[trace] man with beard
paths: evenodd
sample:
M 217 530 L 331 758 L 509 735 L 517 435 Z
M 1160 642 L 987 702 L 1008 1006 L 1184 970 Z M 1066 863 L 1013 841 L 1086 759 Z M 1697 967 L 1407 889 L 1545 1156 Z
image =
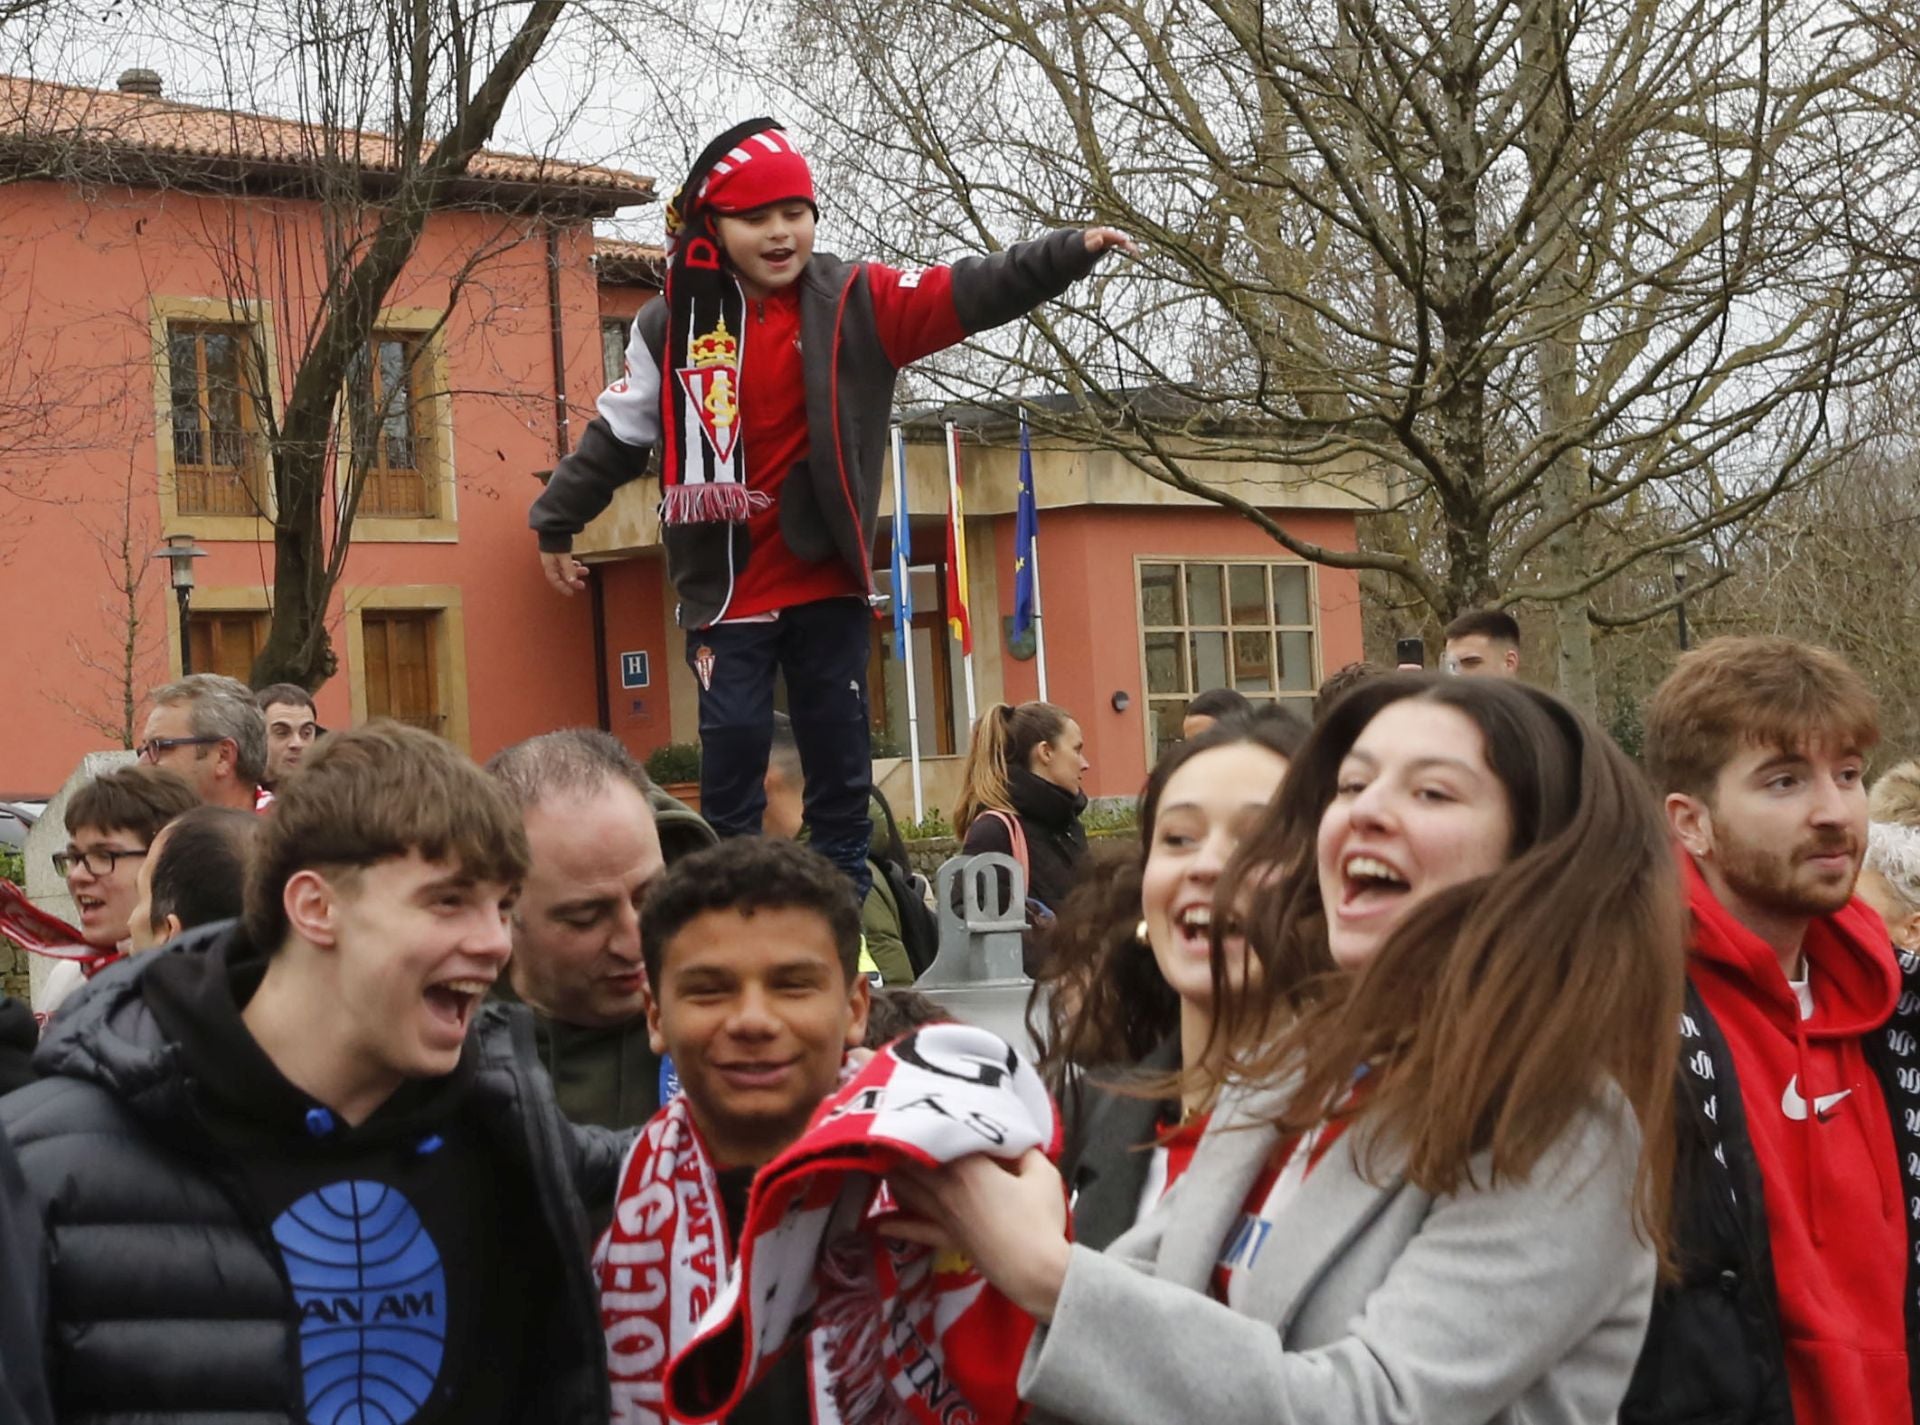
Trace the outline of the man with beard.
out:
M 1645 759 L 1683 855 L 1693 925 L 1680 1080 L 1680 1139 L 1674 1190 L 1673 1245 L 1682 1280 L 1662 1291 L 1621 1421 L 1861 1422 L 1912 1425 L 1915 1414 L 1911 1373 L 1920 1230 L 1906 1209 L 1902 1170 L 1920 1166 L 1920 1078 L 1915 1069 L 1918 996 L 1902 992 L 1919 962 L 1896 957 L 1881 919 L 1853 894 L 1868 834 L 1865 756 L 1879 738 L 1876 702 L 1861 676 L 1833 653 L 1781 638 L 1720 638 L 1681 658 L 1649 705 Z

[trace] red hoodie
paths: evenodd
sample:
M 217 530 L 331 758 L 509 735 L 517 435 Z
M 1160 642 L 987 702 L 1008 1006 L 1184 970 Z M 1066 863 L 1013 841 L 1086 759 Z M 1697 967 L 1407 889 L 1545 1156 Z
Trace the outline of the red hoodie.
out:
M 1809 1425 L 1833 1422 L 1914 1425 L 1904 1312 L 1908 1245 L 1892 1130 L 1883 1093 L 1863 1052 L 1863 1036 L 1885 1025 L 1901 993 L 1899 966 L 1880 918 L 1858 900 L 1810 924 L 1803 944 L 1814 1010 L 1806 1019 L 1773 950 L 1722 907 L 1690 858 L 1686 868 L 1694 924 L 1689 974 L 1729 1045 L 1750 1136 L 1763 1182 L 1786 1364 L 1796 1419 Z

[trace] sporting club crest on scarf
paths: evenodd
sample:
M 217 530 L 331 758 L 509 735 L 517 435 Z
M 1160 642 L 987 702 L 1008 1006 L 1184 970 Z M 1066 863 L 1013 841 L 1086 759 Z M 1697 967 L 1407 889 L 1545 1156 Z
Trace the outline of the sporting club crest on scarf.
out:
M 760 118 L 735 126 L 708 145 L 667 209 L 669 252 L 664 298 L 668 314 L 661 406 L 662 523 L 742 522 L 769 502 L 766 494 L 749 489 L 741 431 L 741 380 L 747 327 L 745 298 L 735 277 L 726 269 L 715 217 L 790 198 L 813 202 L 811 176 L 792 142 L 772 119 Z
M 1012 1159 L 1035 1147 L 1058 1154 L 1059 1118 L 1037 1075 L 1003 1041 L 978 1028 L 945 1023 L 922 1028 L 882 1050 L 817 1110 L 807 1131 L 754 1179 L 739 1250 L 730 1272 L 717 1268 L 714 1249 L 724 1252 L 724 1218 L 710 1167 L 682 1098 L 657 1115 L 628 1158 L 614 1223 L 596 1253 L 617 1423 L 705 1422 L 724 1419 L 786 1349 L 806 1351 L 812 1419 L 822 1425 L 1012 1425 L 1024 1415 L 1016 1390 L 1018 1368 L 1035 1325 L 963 1261 L 883 1238 L 874 1229 L 893 1208 L 882 1179 L 897 1164 L 938 1165 L 978 1151 Z

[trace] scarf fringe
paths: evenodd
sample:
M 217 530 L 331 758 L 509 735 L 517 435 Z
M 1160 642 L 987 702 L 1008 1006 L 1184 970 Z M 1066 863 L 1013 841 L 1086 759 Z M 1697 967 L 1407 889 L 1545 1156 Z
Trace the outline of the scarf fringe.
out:
M 914 1418 L 895 1394 L 888 1380 L 885 1341 L 888 1305 L 879 1282 L 873 1251 L 860 1239 L 849 1238 L 830 1244 L 820 1257 L 817 1276 L 821 1292 L 814 1317 L 833 1400 L 842 1420 L 867 1425 L 915 1425 Z
M 753 490 L 742 484 L 724 481 L 704 484 L 674 486 L 664 491 L 659 508 L 660 521 L 664 527 L 704 523 L 745 523 L 753 514 L 771 507 L 771 497 L 764 491 Z

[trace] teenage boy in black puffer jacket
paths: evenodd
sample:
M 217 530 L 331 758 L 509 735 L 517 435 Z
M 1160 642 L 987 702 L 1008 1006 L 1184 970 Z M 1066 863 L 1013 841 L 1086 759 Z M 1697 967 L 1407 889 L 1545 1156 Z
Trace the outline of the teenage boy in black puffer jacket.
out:
M 605 1422 L 609 1405 L 581 1194 L 611 1198 L 620 1144 L 611 1134 L 568 1128 L 537 1068 L 526 1011 L 484 1004 L 509 952 L 504 912 L 528 863 L 520 816 L 502 789 L 443 741 L 411 728 L 379 723 L 331 737 L 307 756 L 258 834 L 243 921 L 210 926 L 102 973 L 67 1005 L 35 1058 L 41 1080 L 0 1103 L 28 1187 L 52 1306 L 45 1356 L 56 1418 L 99 1425 L 379 1419 L 405 1425 Z
M 810 169 L 779 126 L 764 118 L 737 126 L 707 147 L 668 212 L 670 253 L 665 295 L 636 318 L 623 376 L 606 390 L 576 452 L 561 461 L 530 514 L 548 578 L 565 594 L 584 587 L 584 567 L 570 557 L 572 540 L 661 449 L 663 539 L 700 694 L 702 813 L 722 837 L 760 832 L 776 672 L 783 673 L 806 779 L 805 813 L 810 842 L 867 893 L 871 748 L 867 682 L 871 562 L 896 376 L 906 364 L 1013 319 L 1063 292 L 1109 249 L 1135 250 L 1127 236 L 1108 228 L 1063 231 L 992 254 L 912 273 L 814 252 L 815 196 Z

